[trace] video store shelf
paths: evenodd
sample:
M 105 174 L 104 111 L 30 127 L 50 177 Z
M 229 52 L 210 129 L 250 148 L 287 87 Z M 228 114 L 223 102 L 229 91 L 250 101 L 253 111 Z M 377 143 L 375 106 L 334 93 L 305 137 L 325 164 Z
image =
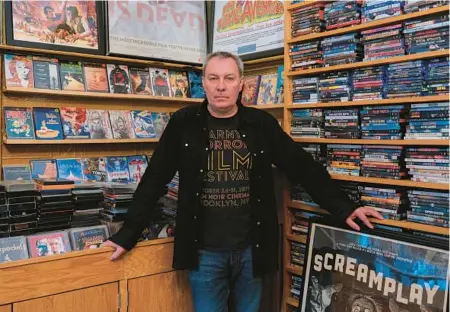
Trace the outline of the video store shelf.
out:
M 405 21 L 435 14 L 444 13 L 448 13 L 450 7 L 448 4 L 443 6 L 419 12 L 410 13 L 388 18 L 381 19 L 376 21 L 364 23 L 347 27 L 343 27 L 338 29 L 317 33 L 310 34 L 293 38 L 287 41 L 288 44 L 294 44 L 316 39 L 329 37 L 332 36 L 343 35 L 348 33 L 370 29 L 380 27 Z M 295 9 L 304 6 L 308 6 L 312 4 L 311 2 L 307 3 L 300 3 L 303 5 L 292 6 L 287 9 Z
M 413 181 L 409 180 L 400 180 L 380 178 L 363 177 L 359 176 L 335 175 L 331 175 L 332 178 L 336 180 L 349 181 L 367 183 L 371 183 L 387 185 L 392 185 L 409 187 L 414 188 L 421 188 L 441 190 L 449 190 L 449 185 L 447 184 L 420 182 Z
M 437 95 L 435 96 L 431 96 L 409 97 L 390 99 L 371 100 L 351 101 L 339 102 L 317 103 L 298 104 L 294 104 L 286 105 L 286 108 L 290 110 L 299 109 L 322 108 L 342 107 L 357 106 L 370 106 L 402 104 L 426 103 L 431 102 L 449 102 L 449 95 Z
M 289 240 L 305 244 L 307 243 L 307 241 L 306 237 L 294 235 L 288 235 L 285 237 Z
M 290 297 L 286 299 L 286 303 L 290 305 L 295 307 L 299 307 L 299 301 L 291 297 Z
M 256 105 L 249 105 L 246 107 L 251 107 L 264 110 L 281 109 L 285 108 L 283 104 L 258 104 Z
M 375 66 L 418 60 L 423 59 L 445 57 L 449 55 L 450 50 L 447 49 L 445 50 L 428 52 L 410 55 L 397 56 L 384 59 L 369 61 L 364 61 L 341 65 L 339 65 L 309 69 L 294 71 L 290 71 L 285 74 L 289 77 L 295 77 L 307 75 L 311 75 L 329 72 L 333 72 L 359 68 Z
M 0 45 L 0 51 L 5 52 L 18 52 L 22 54 L 38 54 L 46 56 L 51 55 L 57 57 L 61 57 L 65 59 L 78 60 L 89 60 L 96 61 L 100 63 L 118 63 L 130 65 L 136 64 L 151 67 L 175 68 L 185 70 L 193 69 L 200 70 L 203 68 L 199 67 L 174 63 L 163 62 L 146 60 L 142 60 L 134 58 L 118 57 L 100 55 L 88 54 L 72 52 L 43 49 L 21 47 L 9 45 Z
M 384 145 L 407 146 L 428 146 L 432 145 L 437 146 L 449 146 L 448 140 L 382 140 L 360 139 L 338 139 L 316 138 L 301 138 L 293 137 L 294 142 L 306 143 L 329 144 L 347 144 L 370 145 Z
M 136 143 L 155 143 L 160 140 L 156 138 L 144 138 L 142 139 L 76 139 L 54 140 L 37 140 L 33 139 L 29 140 L 25 139 L 4 139 L 3 143 L 7 145 L 40 145 L 45 144 L 43 145 L 60 144 L 113 144 Z
M 100 93 L 96 92 L 72 91 L 29 88 L 8 87 L 2 91 L 6 94 L 38 95 L 46 96 L 79 97 L 86 98 L 109 99 L 121 100 L 142 101 L 148 101 L 164 103 L 194 104 L 203 102 L 203 99 L 170 97 L 154 96 L 147 95 L 125 94 Z
M 379 224 L 384 225 L 402 228 L 406 229 L 438 234 L 445 235 L 449 236 L 449 230 L 448 228 L 429 225 L 412 222 L 404 220 L 400 221 L 387 219 L 381 220 L 370 218 L 371 222 Z M 326 210 L 293 201 L 288 202 L 288 207 L 307 211 L 328 214 Z
M 290 265 L 287 265 L 286 268 L 287 271 L 293 274 L 300 275 L 300 276 L 303 275 L 303 267 L 299 267 Z

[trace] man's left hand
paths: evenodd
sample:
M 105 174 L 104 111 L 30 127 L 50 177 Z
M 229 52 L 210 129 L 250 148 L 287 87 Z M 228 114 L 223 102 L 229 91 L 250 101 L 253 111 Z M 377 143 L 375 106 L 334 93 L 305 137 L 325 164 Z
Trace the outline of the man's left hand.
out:
M 383 220 L 383 218 L 379 212 L 372 208 L 366 207 L 360 207 L 355 210 L 346 220 L 347 225 L 348 225 L 353 229 L 357 231 L 360 231 L 360 226 L 353 221 L 357 218 L 360 219 L 368 228 L 373 229 L 374 227 L 370 221 L 369 222 L 368 216 L 374 217 L 380 220 Z

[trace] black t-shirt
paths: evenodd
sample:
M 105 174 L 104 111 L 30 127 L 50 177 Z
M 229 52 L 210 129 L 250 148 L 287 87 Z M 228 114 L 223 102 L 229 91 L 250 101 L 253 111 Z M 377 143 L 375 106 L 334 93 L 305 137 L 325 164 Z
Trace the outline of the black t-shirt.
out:
M 210 150 L 201 198 L 201 203 L 204 210 L 204 220 L 203 247 L 208 250 L 230 250 L 244 248 L 248 246 L 250 242 L 251 218 L 250 199 L 250 186 L 249 179 L 252 162 L 251 156 L 237 129 L 237 117 L 225 118 L 215 118 L 209 115 L 208 124 Z

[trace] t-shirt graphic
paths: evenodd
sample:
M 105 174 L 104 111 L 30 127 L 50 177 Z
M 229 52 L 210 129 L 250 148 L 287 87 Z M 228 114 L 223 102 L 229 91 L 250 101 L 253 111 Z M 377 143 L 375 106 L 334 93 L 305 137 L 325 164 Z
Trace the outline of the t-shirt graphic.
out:
M 250 173 L 252 166 L 252 160 L 251 155 L 236 126 L 236 117 L 222 119 L 210 117 L 209 128 L 209 152 L 207 169 L 205 174 L 201 202 L 205 213 L 204 236 L 204 244 L 206 249 L 232 249 L 245 247 L 248 243 L 251 225 L 250 198 Z

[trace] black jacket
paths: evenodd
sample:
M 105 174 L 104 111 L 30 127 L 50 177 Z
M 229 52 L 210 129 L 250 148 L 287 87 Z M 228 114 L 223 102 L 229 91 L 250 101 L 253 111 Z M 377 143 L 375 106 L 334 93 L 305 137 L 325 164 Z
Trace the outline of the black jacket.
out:
M 202 210 L 200 204 L 200 197 L 205 170 L 206 171 L 209 141 L 207 127 L 207 100 L 202 105 L 184 108 L 173 114 L 155 150 L 148 167 L 134 195 L 134 200 L 121 230 L 110 239 L 127 250 L 134 247 L 143 229 L 148 225 L 150 216 L 159 198 L 163 195 L 165 188 L 178 170 L 179 174 L 179 192 L 173 265 L 174 269 L 194 269 L 198 267 L 198 252 L 200 236 L 202 232 Z M 273 182 L 272 164 L 285 173 L 291 184 L 301 184 L 318 204 L 332 213 L 337 221 L 343 222 L 356 207 L 339 188 L 322 166 L 315 162 L 310 154 L 305 151 L 284 132 L 274 117 L 265 111 L 238 105 L 238 130 L 252 155 L 252 167 L 250 177 L 250 202 L 252 209 L 253 227 L 251 231 L 254 275 L 259 276 L 278 269 L 278 224 Z

